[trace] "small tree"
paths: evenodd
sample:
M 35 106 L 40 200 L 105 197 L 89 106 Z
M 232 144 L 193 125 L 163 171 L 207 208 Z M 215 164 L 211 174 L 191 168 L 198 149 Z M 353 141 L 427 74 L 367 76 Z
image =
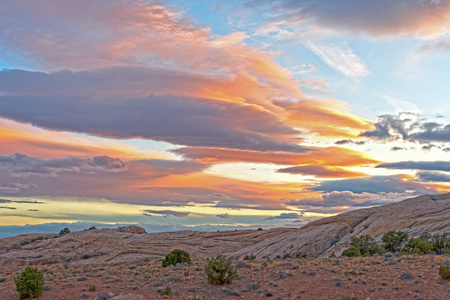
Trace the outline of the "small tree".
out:
M 383 235 L 382 240 L 383 241 L 385 250 L 391 252 L 398 252 L 408 240 L 408 235 L 406 232 L 398 231 L 390 231 Z
M 72 231 L 68 230 L 70 229 L 66 227 L 67 228 L 62 229 L 59 234 L 61 236 L 68 234 Z
M 405 251 L 409 253 L 416 253 L 421 255 L 430 253 L 433 249 L 433 244 L 430 240 L 432 239 L 431 235 L 427 233 L 423 233 L 419 238 L 411 238 L 405 246 Z
M 207 263 L 205 267 L 205 272 L 207 276 L 208 283 L 213 284 L 231 284 L 233 280 L 237 277 L 237 273 L 236 269 L 232 267 L 232 261 L 231 257 L 227 257 L 223 255 L 218 255 L 210 259 Z
M 44 290 L 44 281 L 43 274 L 36 268 L 27 267 L 21 274 L 20 276 L 15 279 L 16 289 L 20 295 L 20 299 L 24 299 L 37 297 L 41 295 Z
M 162 267 L 166 267 L 170 265 L 175 265 L 178 263 L 186 263 L 191 264 L 191 261 L 189 253 L 183 250 L 179 249 L 173 249 L 169 254 L 165 256 L 164 260 L 162 262 Z
M 382 248 L 376 244 L 375 240 L 371 237 L 368 235 L 364 235 L 360 237 L 353 237 L 350 245 L 351 247 L 343 252 L 342 256 L 371 256 L 375 254 L 382 254 L 383 252 Z

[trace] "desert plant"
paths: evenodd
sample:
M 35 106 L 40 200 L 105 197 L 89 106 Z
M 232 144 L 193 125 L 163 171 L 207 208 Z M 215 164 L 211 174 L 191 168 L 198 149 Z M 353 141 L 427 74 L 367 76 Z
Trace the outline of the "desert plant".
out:
M 442 279 L 447 280 L 449 280 L 450 282 L 450 266 L 446 265 L 448 266 L 441 265 L 439 271 L 439 275 L 440 275 Z
M 252 255 L 251 256 L 247 255 L 242 259 L 247 260 L 255 260 L 256 258 L 256 256 Z
M 433 249 L 433 243 L 429 240 L 431 239 L 431 235 L 427 233 L 423 233 L 419 238 L 411 238 L 405 246 L 404 251 L 404 252 L 413 254 L 416 253 L 421 255 L 430 253 Z
M 231 257 L 227 257 L 223 255 L 218 255 L 210 259 L 209 259 L 205 267 L 205 272 L 207 277 L 208 283 L 213 284 L 231 284 L 233 280 L 237 277 L 237 273 L 236 269 L 232 267 L 232 261 Z
M 170 265 L 175 265 L 178 263 L 186 263 L 191 264 L 191 261 L 189 253 L 183 250 L 179 249 L 174 249 L 168 254 L 167 254 L 162 262 L 162 267 L 166 267 Z
M 97 228 L 95 226 L 91 226 L 88 230 L 96 230 Z
M 68 230 L 70 229 L 66 227 L 67 228 L 62 229 L 59 234 L 61 236 L 68 234 L 72 231 Z
M 408 233 L 400 231 L 390 231 L 383 235 L 382 239 L 385 250 L 391 252 L 395 252 L 393 253 L 400 251 L 404 244 L 407 243 L 408 239 Z
M 437 234 L 436 234 L 431 237 L 431 241 L 433 244 L 433 248 L 432 250 L 438 254 L 450 254 L 450 236 L 448 236 L 445 233 L 441 235 Z
M 383 252 L 382 248 L 378 245 L 376 243 L 374 239 L 368 235 L 364 235 L 360 237 L 356 237 L 352 238 L 350 246 L 352 246 L 351 247 L 345 250 L 342 255 L 345 256 L 351 256 L 349 257 L 358 256 L 371 256 L 375 254 L 382 254 Z
M 27 267 L 15 280 L 16 288 L 20 295 L 20 299 L 32 298 L 40 296 L 44 290 L 44 281 L 43 274 L 36 268 Z
M 169 286 L 167 287 L 162 291 L 159 293 L 162 295 L 170 295 L 172 291 L 170 287 Z
M 299 254 L 298 252 L 295 256 L 295 258 L 306 258 L 307 256 L 307 254 L 303 254 L 299 252 Z
M 89 288 L 90 293 L 91 292 L 95 292 L 96 290 L 96 286 L 94 285 L 90 285 Z
M 285 253 L 282 258 L 284 259 L 291 258 L 292 258 L 290 254 L 289 253 Z

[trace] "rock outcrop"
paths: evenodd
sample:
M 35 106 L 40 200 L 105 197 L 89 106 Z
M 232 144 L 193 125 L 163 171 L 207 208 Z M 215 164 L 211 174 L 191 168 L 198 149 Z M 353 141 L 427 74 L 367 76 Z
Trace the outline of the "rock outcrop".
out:
M 260 258 L 281 256 L 287 253 L 293 255 L 300 253 L 316 257 L 327 257 L 333 252 L 338 256 L 348 247 L 352 237 L 358 237 L 366 234 L 375 237 L 379 242 L 383 234 L 392 230 L 399 230 L 407 232 L 411 236 L 417 236 L 425 232 L 432 234 L 450 233 L 450 194 L 443 194 L 439 195 L 426 195 L 401 201 L 392 204 L 365 209 L 357 210 L 335 216 L 322 219 L 312 222 L 283 237 L 274 237 L 263 241 L 257 244 L 233 253 L 237 256 L 246 255 L 254 255 Z

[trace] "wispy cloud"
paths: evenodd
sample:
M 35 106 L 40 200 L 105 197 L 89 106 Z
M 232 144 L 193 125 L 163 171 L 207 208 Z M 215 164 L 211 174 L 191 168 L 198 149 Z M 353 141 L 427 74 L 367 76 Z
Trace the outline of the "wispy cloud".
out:
M 309 41 L 304 42 L 304 46 L 319 57 L 323 62 L 338 72 L 350 77 L 363 77 L 369 75 L 370 73 L 365 64 L 352 50 L 346 42 L 334 43 L 320 43 Z

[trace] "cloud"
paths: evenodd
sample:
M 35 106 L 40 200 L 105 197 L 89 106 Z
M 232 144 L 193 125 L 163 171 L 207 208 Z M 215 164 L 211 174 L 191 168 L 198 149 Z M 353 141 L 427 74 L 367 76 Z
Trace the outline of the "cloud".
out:
M 367 174 L 360 172 L 356 172 L 350 171 L 344 168 L 338 167 L 331 167 L 312 165 L 307 165 L 305 166 L 297 166 L 285 168 L 277 170 L 277 172 L 282 173 L 297 174 L 308 175 L 312 175 L 319 178 L 348 178 L 363 177 L 367 175 Z
M 450 161 L 402 161 L 404 162 L 387 163 L 381 164 L 376 167 L 379 168 L 398 169 L 419 170 L 428 170 L 445 171 L 450 172 Z
M 182 212 L 170 210 L 160 210 L 162 211 L 156 210 L 144 210 L 144 211 L 143 215 L 148 216 L 153 216 L 157 215 L 165 217 L 177 217 L 182 218 L 180 217 L 185 217 L 189 216 L 190 213 L 188 212 Z
M 335 191 L 339 192 L 343 192 L 347 191 L 359 194 L 364 193 L 378 194 L 381 193 L 405 193 L 405 191 L 410 195 L 417 195 L 442 192 L 450 189 L 449 188 L 438 184 L 426 184 L 415 181 L 415 176 L 405 175 L 394 175 L 390 176 L 376 176 L 354 179 L 333 180 L 321 182 L 318 186 L 311 189 L 314 191 L 321 191 L 325 193 L 330 193 Z
M 354 141 L 349 139 L 345 139 L 343 140 L 339 140 L 334 143 L 337 145 L 343 145 L 350 144 L 363 145 L 367 142 L 365 141 Z
M 432 0 L 418 1 L 400 0 L 396 1 L 384 0 L 375 1 L 367 0 L 345 0 L 341 1 L 325 0 L 302 1 L 290 0 L 273 1 L 265 0 L 252 2 L 260 7 L 263 2 L 267 11 L 276 12 L 275 18 L 287 20 L 293 23 L 300 23 L 299 20 L 308 20 L 317 26 L 323 27 L 331 30 L 366 34 L 377 37 L 405 35 L 427 39 L 439 37 L 447 32 L 450 22 L 450 4 L 449 0 L 436 1 Z
M 227 219 L 228 219 L 230 215 L 227 213 L 223 213 L 225 214 L 217 214 L 216 216 L 220 218 Z
M 0 209 L 5 209 L 14 210 L 17 208 L 13 207 L 0 206 Z
M 375 125 L 375 129 L 363 132 L 359 135 L 367 137 L 377 140 L 400 140 L 423 143 L 436 142 L 450 142 L 450 124 L 443 124 L 435 122 L 427 122 L 421 119 L 420 115 L 412 113 L 399 113 L 401 114 L 394 115 L 388 114 L 379 116 L 378 121 Z M 423 150 L 430 150 L 426 146 Z
M 303 214 L 295 213 L 281 213 L 281 214 L 277 216 L 273 216 L 262 219 L 261 221 L 266 221 L 280 219 L 298 219 L 303 216 L 301 215 Z
M 11 203 L 28 204 L 45 204 L 46 202 L 39 201 L 33 200 L 14 200 L 4 199 L 0 199 L 0 203 Z
M 422 54 L 435 55 L 443 54 L 441 55 L 450 55 L 450 40 L 443 40 L 439 41 L 436 41 L 421 45 L 417 50 L 417 51 Z
M 340 147 L 307 147 L 305 153 L 297 153 L 278 151 L 269 152 L 233 149 L 198 147 L 184 147 L 171 151 L 186 158 L 204 162 L 215 163 L 247 162 L 262 163 L 271 163 L 281 165 L 293 165 L 306 164 L 330 166 L 338 166 L 345 167 L 365 165 L 377 163 L 378 161 L 361 152 L 346 148 Z
M 363 61 L 351 50 L 347 43 L 344 42 L 335 44 L 328 43 L 326 44 L 320 44 L 316 42 L 308 41 L 304 42 L 304 46 L 321 58 L 324 63 L 335 70 L 347 76 L 352 77 L 363 77 L 369 75 L 370 73 L 367 68 Z
M 42 159 L 31 157 L 27 155 L 19 153 L 16 153 L 10 156 L 0 156 L 0 166 L 9 170 L 15 176 L 27 176 L 31 175 L 52 176 L 56 176 L 57 173 L 64 171 L 69 171 L 80 172 L 81 168 L 88 168 L 101 169 L 107 171 L 122 171 L 126 169 L 126 164 L 119 159 L 103 156 L 94 157 L 91 159 L 85 159 L 77 157 L 70 157 L 58 159 Z
M 449 173 L 430 171 L 419 171 L 421 172 L 417 172 L 417 175 L 421 181 L 432 182 L 450 182 L 450 175 Z
M 364 207 L 387 204 L 404 198 L 406 197 L 404 193 L 367 193 L 369 192 L 356 193 L 349 191 L 335 191 L 323 194 L 319 197 L 294 200 L 290 200 L 285 204 L 297 206 L 306 210 L 304 211 L 313 212 L 310 207 L 338 207 L 338 211 L 343 209 L 339 207 Z

